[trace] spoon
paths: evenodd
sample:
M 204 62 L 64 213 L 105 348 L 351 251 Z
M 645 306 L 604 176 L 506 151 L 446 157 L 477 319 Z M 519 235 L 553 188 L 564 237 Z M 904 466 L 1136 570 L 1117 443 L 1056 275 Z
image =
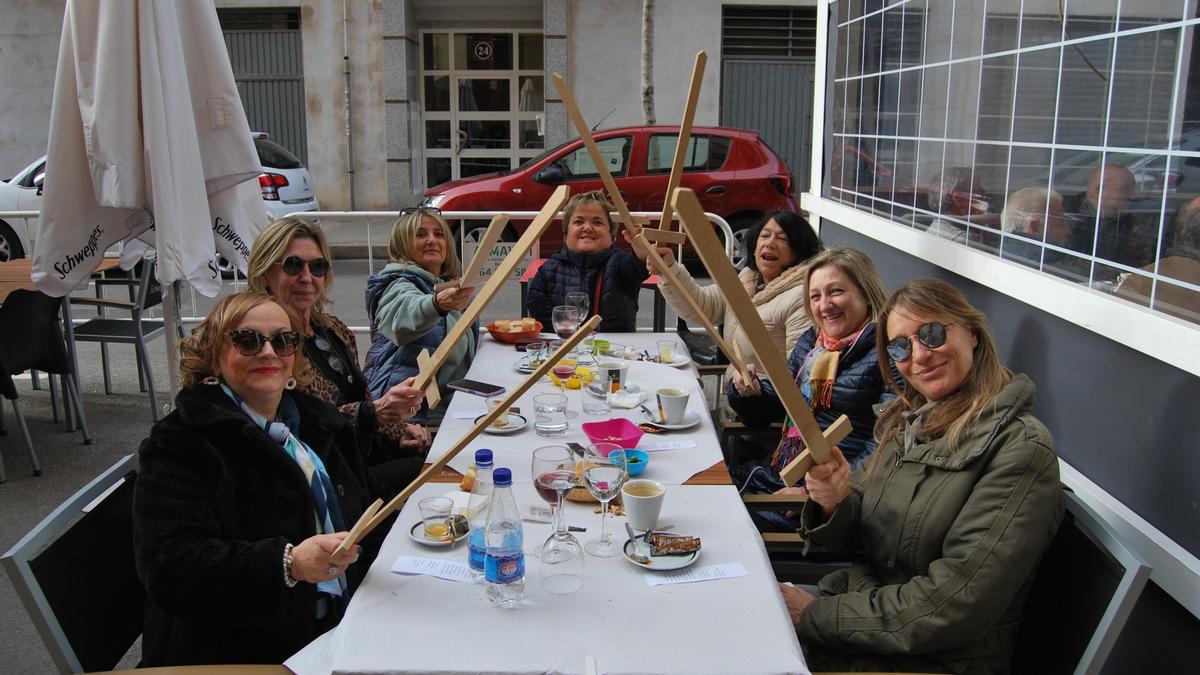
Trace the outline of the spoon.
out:
M 641 564 L 647 565 L 651 565 L 652 561 L 650 558 L 635 552 L 630 552 L 626 555 L 632 560 Z M 630 539 L 634 544 L 633 550 L 636 551 L 642 546 L 638 543 L 638 539 L 633 529 L 630 524 L 626 521 L 625 526 Z

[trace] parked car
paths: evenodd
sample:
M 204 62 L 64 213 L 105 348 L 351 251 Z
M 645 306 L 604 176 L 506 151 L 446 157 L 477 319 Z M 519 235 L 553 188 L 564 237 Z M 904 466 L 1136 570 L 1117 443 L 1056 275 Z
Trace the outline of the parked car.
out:
M 681 185 L 695 190 L 705 210 L 723 216 L 737 235 L 767 211 L 798 208 L 793 197 L 794 177 L 788 166 L 753 131 L 725 128 L 695 127 L 690 138 Z M 479 210 L 502 211 L 539 211 L 557 185 L 568 184 L 573 194 L 604 188 L 586 148 L 577 138 L 547 151 L 512 170 L 448 182 L 428 189 L 420 205 L 448 211 Z M 646 126 L 609 129 L 593 133 L 595 140 L 631 211 L 661 211 L 678 135 L 679 126 Z M 550 227 L 540 241 L 540 251 L 544 256 L 562 246 L 562 228 Z M 477 240 L 487 223 L 470 222 L 464 237 Z M 529 223 L 514 221 L 505 237 L 513 241 Z
M 272 219 L 296 212 L 320 210 L 312 188 L 308 171 L 295 155 L 270 139 L 267 133 L 253 132 L 252 137 L 264 171 L 257 177 L 266 209 Z M 0 182 L 0 211 L 40 211 L 47 157 L 43 156 L 6 181 Z M 0 261 L 25 257 L 31 250 L 31 244 L 36 239 L 37 219 L 0 217 Z

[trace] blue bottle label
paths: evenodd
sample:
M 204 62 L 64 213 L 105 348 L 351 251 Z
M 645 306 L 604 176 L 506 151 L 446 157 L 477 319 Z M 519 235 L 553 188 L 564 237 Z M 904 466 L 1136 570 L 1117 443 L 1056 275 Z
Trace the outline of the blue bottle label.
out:
M 523 578 L 525 567 L 523 551 L 510 556 L 499 556 L 487 555 L 485 565 L 485 578 L 489 583 L 505 584 Z

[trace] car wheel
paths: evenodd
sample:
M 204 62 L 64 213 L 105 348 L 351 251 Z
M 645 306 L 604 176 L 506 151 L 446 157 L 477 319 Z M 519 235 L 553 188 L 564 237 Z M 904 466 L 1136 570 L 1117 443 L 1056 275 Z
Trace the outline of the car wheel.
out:
M 4 222 L 0 220 L 0 262 L 4 262 L 25 257 L 25 253 L 21 243 L 15 232 Z
M 733 234 L 733 244 L 732 261 L 736 269 L 741 270 L 747 263 L 745 254 L 744 239 L 748 231 L 758 220 L 760 216 L 753 214 L 745 214 L 743 215 L 735 216 L 728 220 L 731 229 Z

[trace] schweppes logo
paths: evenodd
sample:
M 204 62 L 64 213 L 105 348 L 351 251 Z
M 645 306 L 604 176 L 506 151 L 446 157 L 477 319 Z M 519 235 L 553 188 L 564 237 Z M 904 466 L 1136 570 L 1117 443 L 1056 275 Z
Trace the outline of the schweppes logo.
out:
M 78 252 L 68 254 L 60 261 L 54 263 L 53 268 L 58 273 L 60 281 L 65 279 L 77 266 L 96 255 L 100 238 L 104 231 L 100 225 L 96 225 L 89 235 L 86 243 Z

